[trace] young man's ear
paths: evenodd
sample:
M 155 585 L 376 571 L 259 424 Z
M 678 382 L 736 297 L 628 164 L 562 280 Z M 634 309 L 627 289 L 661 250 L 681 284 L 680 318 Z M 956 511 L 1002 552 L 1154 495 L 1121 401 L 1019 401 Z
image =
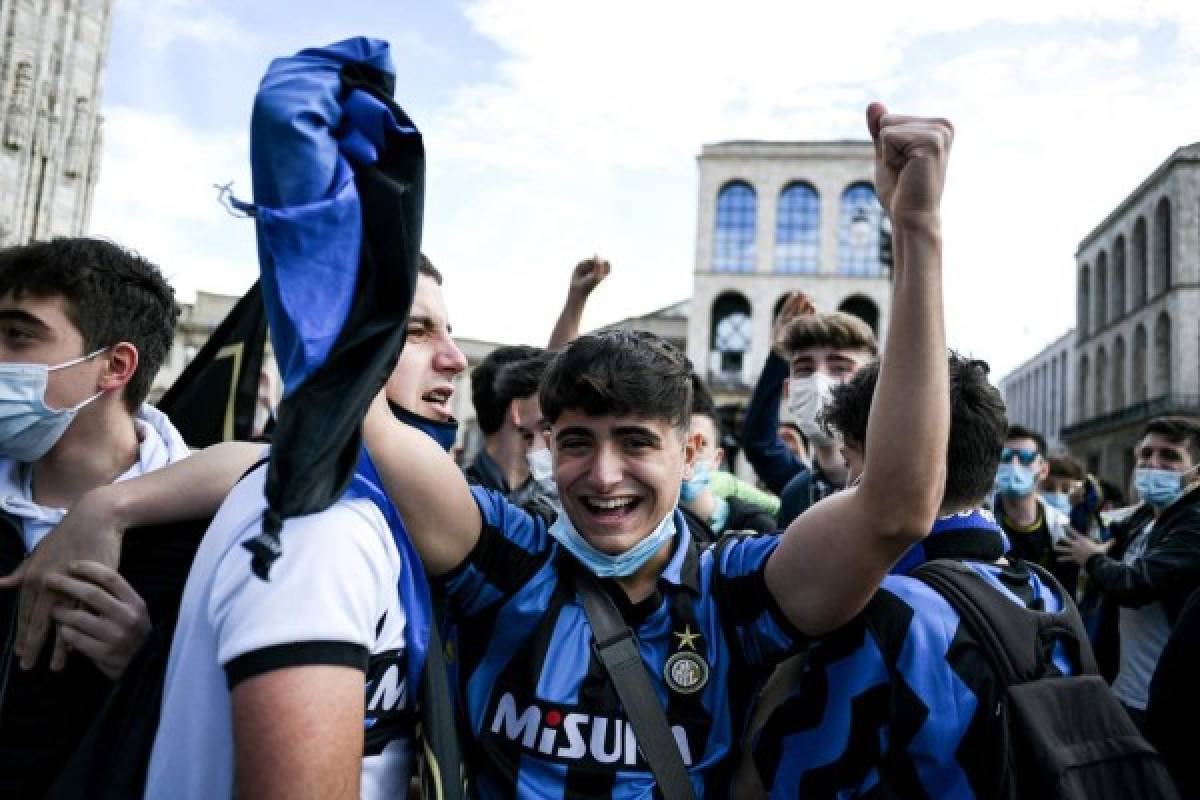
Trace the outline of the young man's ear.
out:
M 692 469 L 695 463 L 701 439 L 700 433 L 688 433 L 683 437 L 684 445 L 683 455 L 684 457 L 684 478 L 692 478 Z
M 106 366 L 99 376 L 97 389 L 105 392 L 122 389 L 128 384 L 135 374 L 139 363 L 139 356 L 136 346 L 128 342 L 121 342 L 109 348 Z
M 1043 482 L 1045 482 L 1049 475 L 1049 463 L 1043 458 L 1041 458 L 1037 473 L 1035 474 L 1036 484 L 1040 487 Z
M 510 400 L 506 409 L 505 416 L 506 419 L 514 429 L 520 427 L 520 415 L 516 400 Z

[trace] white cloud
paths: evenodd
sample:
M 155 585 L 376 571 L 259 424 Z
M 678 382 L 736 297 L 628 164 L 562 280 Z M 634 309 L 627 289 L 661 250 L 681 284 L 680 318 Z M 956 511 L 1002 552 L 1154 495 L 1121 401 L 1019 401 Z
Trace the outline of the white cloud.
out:
M 233 16 L 214 8 L 211 3 L 204 0 L 121 0 L 120 9 L 123 23 L 138 31 L 138 38 L 145 48 L 158 51 L 165 51 L 182 41 L 192 42 L 215 47 L 245 49 L 265 44 L 264 40 L 247 28 L 238 24 Z
M 230 216 L 218 203 L 214 185 L 235 181 L 235 191 L 248 198 L 251 189 L 248 174 L 248 137 L 242 132 L 197 131 L 168 114 L 111 106 L 106 112 L 104 155 L 91 222 L 91 232 L 131 246 L 159 265 L 183 297 L 188 297 L 198 288 L 229 292 L 242 292 L 254 280 L 257 270 L 253 222 Z

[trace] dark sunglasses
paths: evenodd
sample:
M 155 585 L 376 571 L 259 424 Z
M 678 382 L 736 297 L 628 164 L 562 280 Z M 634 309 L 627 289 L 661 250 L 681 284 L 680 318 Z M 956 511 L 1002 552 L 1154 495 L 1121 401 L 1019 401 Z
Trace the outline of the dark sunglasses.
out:
M 1036 449 L 1018 449 L 1003 447 L 1000 458 L 1001 463 L 1009 463 L 1013 457 L 1017 458 L 1019 463 L 1024 466 L 1031 466 L 1036 460 L 1039 454 Z

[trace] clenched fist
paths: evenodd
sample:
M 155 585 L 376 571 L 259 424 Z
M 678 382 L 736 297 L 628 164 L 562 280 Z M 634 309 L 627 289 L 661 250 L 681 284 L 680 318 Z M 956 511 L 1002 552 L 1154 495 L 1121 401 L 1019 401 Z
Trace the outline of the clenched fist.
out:
M 867 110 L 867 122 L 876 150 L 876 189 L 881 203 L 895 226 L 939 213 L 949 154 L 954 136 L 953 126 L 946 119 L 915 117 L 890 114 L 882 103 L 872 103 Z

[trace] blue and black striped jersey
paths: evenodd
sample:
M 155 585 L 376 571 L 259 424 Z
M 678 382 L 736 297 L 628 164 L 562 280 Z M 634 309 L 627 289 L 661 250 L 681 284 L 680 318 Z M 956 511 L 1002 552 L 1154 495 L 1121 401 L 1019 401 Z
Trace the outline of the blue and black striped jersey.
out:
M 578 564 L 547 532 L 546 526 L 496 493 L 476 487 L 472 490 L 484 518 L 480 540 L 465 562 L 441 580 L 457 635 L 456 671 L 460 698 L 472 734 L 467 754 L 476 789 L 483 798 L 646 798 L 654 796 L 656 781 L 643 759 L 612 684 L 593 653 L 591 630 L 574 588 Z M 625 619 L 636 632 L 641 654 L 699 796 L 726 797 L 746 709 L 756 686 L 777 662 L 795 651 L 800 637 L 782 616 L 764 582 L 764 566 L 780 539 L 774 535 L 734 536 L 718 548 L 698 549 L 677 510 L 678 543 L 653 596 L 632 604 L 615 583 L 605 582 Z
M 811 645 L 798 678 L 787 686 L 753 739 L 754 766 L 772 798 L 844 798 L 855 797 L 964 798 L 989 797 L 998 785 L 1004 728 L 997 712 L 1001 692 L 989 663 L 951 606 L 928 585 L 913 577 L 894 574 L 887 577 L 871 602 L 852 623 Z M 1003 596 L 1030 609 L 1060 611 L 1063 600 L 1022 563 L 966 562 Z M 954 557 L 956 540 L 966 544 L 961 553 L 978 553 L 980 542 L 990 537 L 1001 554 L 1005 539 L 989 515 L 979 514 L 980 527 L 935 534 L 925 547 L 936 545 L 937 557 Z M 1063 675 L 1074 670 L 1061 643 L 1052 655 L 1053 668 Z

